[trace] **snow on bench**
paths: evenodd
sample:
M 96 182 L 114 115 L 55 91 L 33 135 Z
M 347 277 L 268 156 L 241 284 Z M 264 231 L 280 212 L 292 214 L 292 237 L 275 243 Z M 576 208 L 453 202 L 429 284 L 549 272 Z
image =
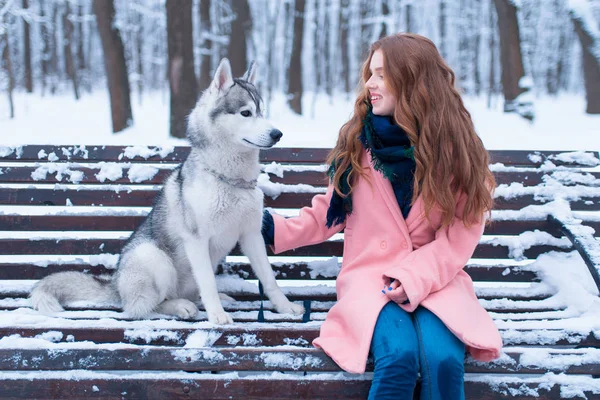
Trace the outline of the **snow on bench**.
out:
M 277 279 L 291 300 L 303 302 L 308 312 L 302 316 L 276 314 L 270 302 L 261 300 L 254 275 L 246 258 L 236 251 L 219 265 L 218 287 L 237 301 L 223 303 L 236 322 L 229 326 L 215 326 L 207 322 L 203 308 L 194 320 L 181 321 L 157 314 L 143 321 L 129 319 L 116 304 L 72 303 L 62 312 L 48 317 L 31 309 L 27 297 L 34 283 L 48 274 L 60 271 L 80 271 L 92 274 L 111 274 L 116 267 L 120 248 L 147 214 L 164 178 L 190 153 L 187 147 L 103 146 L 0 146 L 0 381 L 0 397 L 39 397 L 51 392 L 54 397 L 181 397 L 218 398 L 247 396 L 289 398 L 365 398 L 370 384 L 372 364 L 363 376 L 344 373 L 325 354 L 311 346 L 328 311 L 335 303 L 335 279 L 342 263 L 343 233 L 324 243 L 270 257 Z M 600 158 L 593 152 L 492 151 L 491 168 L 497 178 L 496 205 L 476 252 L 465 268 L 474 281 L 476 294 L 501 331 L 505 347 L 501 358 L 491 363 L 479 363 L 466 356 L 466 398 L 598 398 L 600 392 L 600 300 L 598 296 L 600 255 L 597 233 L 600 226 Z M 277 149 L 261 153 L 263 172 L 258 183 L 266 195 L 266 205 L 285 215 L 296 215 L 298 210 L 326 188 L 326 149 Z M 262 304 L 265 322 L 255 322 Z

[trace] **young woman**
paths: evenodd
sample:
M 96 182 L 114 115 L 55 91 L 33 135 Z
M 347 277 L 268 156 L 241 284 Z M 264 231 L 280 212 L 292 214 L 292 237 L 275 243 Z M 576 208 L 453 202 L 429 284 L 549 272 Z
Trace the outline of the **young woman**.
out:
M 471 118 L 454 86 L 455 76 L 430 40 L 415 34 L 399 34 L 383 38 L 373 44 L 362 70 L 362 83 L 352 118 L 341 128 L 337 143 L 329 157 L 331 182 L 326 193 L 313 198 L 311 207 L 302 208 L 298 217 L 288 219 L 265 213 L 263 230 L 266 242 L 277 252 L 321 242 L 344 229 L 343 264 L 336 283 L 337 301 L 328 314 L 314 345 L 321 348 L 344 370 L 354 373 L 364 373 L 368 355 L 372 355 L 375 367 L 369 399 L 412 399 L 419 374 L 421 379 L 420 399 L 464 399 L 464 357 L 466 349 L 476 360 L 488 361 L 500 356 L 502 341 L 494 322 L 477 300 L 471 278 L 462 270 L 477 246 L 493 203 L 492 191 L 496 184 L 488 167 L 489 156 L 475 130 Z

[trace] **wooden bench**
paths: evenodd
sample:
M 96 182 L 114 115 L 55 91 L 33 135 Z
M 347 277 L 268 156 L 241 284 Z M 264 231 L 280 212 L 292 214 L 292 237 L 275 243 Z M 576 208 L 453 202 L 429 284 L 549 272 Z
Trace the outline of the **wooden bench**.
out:
M 297 317 L 273 313 L 269 302 L 264 302 L 264 323 L 256 322 L 260 305 L 257 284 L 246 260 L 236 252 L 222 263 L 219 287 L 238 301 L 226 305 L 236 323 L 229 326 L 214 326 L 206 322 L 203 312 L 195 321 L 179 321 L 161 316 L 141 321 L 127 320 L 115 305 L 78 303 L 56 316 L 42 315 L 30 308 L 27 297 L 36 281 L 53 272 L 75 270 L 97 275 L 113 272 L 121 246 L 147 213 L 163 179 L 188 155 L 188 147 L 162 148 L 99 146 L 29 146 L 0 148 L 0 398 L 57 397 L 251 399 L 259 398 L 366 399 L 372 373 L 357 376 L 342 372 L 324 353 L 309 344 L 318 334 L 320 323 L 335 300 L 335 279 L 342 257 L 343 234 L 335 236 L 328 242 L 270 257 L 279 281 L 292 301 L 304 302 L 308 313 Z M 594 292 L 600 284 L 600 250 L 593 230 L 600 228 L 600 161 L 596 153 L 561 153 L 525 151 L 492 151 L 492 167 L 498 182 L 494 223 L 489 226 L 466 270 L 474 281 L 479 299 L 496 321 L 505 342 L 505 353 L 499 361 L 482 365 L 466 356 L 466 391 L 468 399 L 528 398 L 557 398 L 580 394 L 600 399 L 600 312 Z M 260 154 L 267 173 L 258 183 L 267 194 L 265 205 L 292 216 L 316 194 L 325 190 L 324 165 L 326 149 L 276 148 Z

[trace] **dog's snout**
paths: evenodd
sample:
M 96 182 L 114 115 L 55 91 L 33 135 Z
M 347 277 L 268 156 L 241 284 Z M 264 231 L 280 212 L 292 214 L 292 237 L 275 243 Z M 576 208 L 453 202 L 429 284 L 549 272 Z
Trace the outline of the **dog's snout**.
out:
M 283 135 L 283 134 L 280 130 L 276 129 L 272 129 L 269 134 L 272 139 L 276 142 L 280 140 Z

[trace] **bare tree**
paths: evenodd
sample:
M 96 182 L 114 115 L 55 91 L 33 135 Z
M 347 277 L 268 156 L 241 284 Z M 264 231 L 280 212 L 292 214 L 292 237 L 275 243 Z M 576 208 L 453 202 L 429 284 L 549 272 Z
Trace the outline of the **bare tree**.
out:
M 186 137 L 187 121 L 187 116 L 195 105 L 197 98 L 197 88 L 194 65 L 192 19 L 192 0 L 167 0 L 166 4 L 167 16 L 168 73 L 170 86 L 170 136 L 182 138 Z
M 348 38 L 349 34 L 349 20 L 350 14 L 349 5 L 349 0 L 341 0 L 341 3 L 339 11 L 340 15 L 339 20 L 339 42 L 341 58 L 341 69 L 344 91 L 347 95 L 351 91 L 350 86 L 349 56 L 349 42 Z
M 14 75 L 12 67 L 10 51 L 10 45 L 8 33 L 7 29 L 4 34 L 0 35 L 0 49 L 2 69 L 4 69 L 7 77 L 7 92 L 9 107 L 9 116 L 11 119 L 14 118 L 15 113 L 14 111 L 13 92 L 15 84 L 14 83 Z
M 110 99 L 113 132 L 118 132 L 125 129 L 133 124 L 133 120 L 130 96 L 130 88 L 123 45 L 120 33 L 114 22 L 115 11 L 114 0 L 93 0 L 93 9 L 96 16 L 98 29 L 101 39 L 104 56 L 104 62 Z
M 30 26 L 26 16 L 23 19 L 23 54 L 25 86 L 27 92 L 32 94 L 33 90 L 32 70 L 31 55 L 31 47 Z M 22 6 L 23 10 L 29 10 L 29 0 L 22 0 Z
M 585 111 L 589 114 L 600 114 L 600 35 L 597 28 L 593 25 L 596 21 L 586 21 L 585 17 L 577 12 L 576 10 L 572 9 L 570 15 L 580 42 L 582 51 L 582 59 L 584 74 L 584 83 L 587 103 Z
M 62 18 L 63 26 L 63 51 L 65 62 L 65 70 L 68 77 L 71 81 L 73 85 L 75 99 L 79 100 L 79 88 L 77 72 L 74 63 L 72 44 L 74 41 L 74 26 L 70 17 L 71 11 L 70 3 L 67 0 L 64 5 Z
M 212 79 L 211 72 L 211 48 L 212 44 L 210 11 L 211 5 L 211 0 L 200 0 L 200 25 L 201 35 L 200 33 L 201 43 L 200 72 L 198 85 L 200 90 L 206 89 L 209 85 Z
M 305 0 L 296 0 L 294 9 L 293 40 L 292 51 L 289 70 L 288 89 L 288 105 L 294 112 L 301 115 L 302 113 L 302 96 L 303 92 L 302 71 L 302 65 L 301 54 L 303 43 L 304 20 Z
M 519 85 L 519 81 L 524 75 L 524 69 L 520 43 L 519 28 L 517 16 L 517 9 L 513 2 L 509 0 L 494 0 L 497 13 L 500 44 L 500 60 L 502 67 L 502 83 L 505 102 L 504 108 L 505 112 L 510 112 L 515 111 L 514 101 L 524 91 Z
M 251 36 L 252 22 L 249 5 L 247 0 L 237 0 L 232 2 L 232 10 L 235 15 L 235 19 L 231 22 L 231 32 L 227 52 L 227 56 L 230 60 L 233 76 L 237 77 L 242 76 L 248 67 L 247 54 L 247 41 Z

